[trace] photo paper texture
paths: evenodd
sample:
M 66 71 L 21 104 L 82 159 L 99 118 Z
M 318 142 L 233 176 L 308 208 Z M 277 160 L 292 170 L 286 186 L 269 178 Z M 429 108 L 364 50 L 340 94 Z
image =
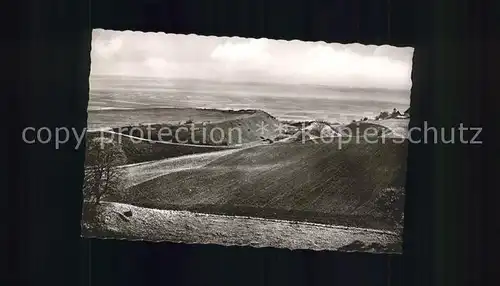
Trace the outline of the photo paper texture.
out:
M 95 29 L 92 38 L 90 88 L 86 142 L 85 178 L 82 189 L 84 196 L 82 236 L 89 237 L 202 244 L 338 251 L 401 252 L 410 105 L 411 74 L 413 47 L 402 47 L 259 39 L 102 30 Z

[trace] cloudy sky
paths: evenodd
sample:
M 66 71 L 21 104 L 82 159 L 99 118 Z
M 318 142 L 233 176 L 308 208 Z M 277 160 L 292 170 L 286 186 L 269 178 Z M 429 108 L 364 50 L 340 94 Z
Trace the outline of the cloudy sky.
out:
M 112 75 L 145 76 L 169 78 L 191 78 L 236 81 L 263 81 L 267 82 L 317 84 L 345 87 L 407 89 L 411 87 L 411 73 L 413 48 L 398 48 L 390 46 L 369 46 L 357 44 L 329 44 L 322 42 L 312 42 L 259 39 L 249 39 L 234 37 L 215 37 L 122 31 L 115 31 L 95 29 L 93 33 L 91 58 L 92 62 L 91 71 L 92 75 Z

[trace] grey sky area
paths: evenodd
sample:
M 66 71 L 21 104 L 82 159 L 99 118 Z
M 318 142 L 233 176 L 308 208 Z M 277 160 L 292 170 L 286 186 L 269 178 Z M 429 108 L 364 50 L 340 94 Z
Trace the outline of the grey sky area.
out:
M 92 75 L 116 75 L 173 78 L 187 78 L 229 81 L 250 81 L 284 83 L 317 84 L 344 87 L 406 89 L 411 87 L 411 74 L 413 47 L 398 48 L 389 46 L 369 46 L 358 44 L 343 45 L 334 43 L 293 41 L 262 39 L 249 39 L 234 37 L 212 37 L 192 35 L 183 35 L 95 29 L 93 33 L 91 59 Z

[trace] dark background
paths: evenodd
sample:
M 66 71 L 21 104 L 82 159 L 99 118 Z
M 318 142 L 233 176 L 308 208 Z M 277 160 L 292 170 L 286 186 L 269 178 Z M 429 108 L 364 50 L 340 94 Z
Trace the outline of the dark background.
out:
M 6 60 L 13 68 L 6 79 L 14 88 L 9 93 L 6 114 L 13 114 L 14 118 L 8 126 L 7 149 L 8 172 L 5 177 L 8 194 L 2 201 L 9 209 L 4 215 L 2 258 L 6 259 L 5 280 L 13 285 L 429 285 L 486 285 L 482 278 L 494 269 L 485 263 L 491 238 L 485 234 L 485 226 L 494 227 L 492 216 L 486 216 L 485 211 L 492 210 L 495 200 L 487 196 L 492 171 L 485 166 L 493 159 L 484 152 L 486 146 L 413 144 L 409 147 L 404 245 L 404 255 L 381 255 L 230 247 L 80 239 L 80 228 L 84 149 L 74 150 L 74 142 L 56 151 L 53 145 L 23 144 L 20 134 L 25 126 L 82 128 L 86 126 L 91 28 L 191 33 L 222 36 L 263 37 L 278 39 L 373 44 L 415 47 L 411 104 L 412 126 L 421 126 L 424 120 L 434 126 L 452 127 L 461 122 L 469 126 L 482 126 L 488 113 L 479 110 L 486 106 L 484 99 L 493 95 L 493 59 L 498 59 L 499 44 L 493 37 L 497 31 L 485 27 L 496 18 L 486 14 L 492 7 L 479 7 L 479 1 L 359 1 L 355 0 L 307 1 L 237 0 L 187 1 L 56 1 L 24 2 L 19 10 L 20 34 L 10 33 L 2 47 Z M 485 131 L 480 139 L 488 143 Z

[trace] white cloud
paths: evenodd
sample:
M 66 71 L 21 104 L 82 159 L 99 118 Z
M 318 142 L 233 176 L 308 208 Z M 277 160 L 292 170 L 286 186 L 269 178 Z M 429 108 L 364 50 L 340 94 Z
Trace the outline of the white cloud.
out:
M 265 39 L 251 39 L 219 37 L 207 37 L 192 35 L 180 35 L 157 33 L 99 31 L 95 30 L 93 35 L 92 64 L 92 72 L 103 74 L 120 74 L 171 77 L 191 77 L 211 79 L 243 80 L 247 81 L 260 80 L 286 82 L 322 84 L 340 86 L 395 88 L 411 88 L 412 48 L 399 48 L 388 46 L 369 46 L 357 44 L 344 45 L 336 43 L 330 44 L 319 42 L 281 41 Z
M 271 55 L 267 52 L 268 43 L 268 39 L 250 39 L 243 43 L 233 43 L 229 41 L 219 45 L 215 48 L 211 54 L 211 58 L 217 60 L 221 61 L 238 62 L 244 62 L 254 64 L 264 64 L 268 62 L 272 59 Z
M 121 48 L 123 43 L 120 37 L 116 37 L 109 40 L 103 41 L 97 41 L 93 42 L 92 50 L 100 56 L 106 58 L 108 58 L 112 56 L 118 52 Z
M 321 81 L 322 83 L 329 82 L 344 85 L 349 85 L 367 87 L 382 87 L 409 88 L 410 82 L 411 63 L 407 63 L 396 60 L 392 60 L 385 56 L 363 55 L 353 52 L 347 47 L 340 49 L 335 49 L 325 44 L 326 45 L 318 45 L 309 49 L 301 59 L 300 64 L 294 67 L 299 76 L 308 76 L 313 80 Z
M 148 67 L 155 70 L 162 70 L 168 66 L 168 64 L 164 59 L 160 58 L 148 58 L 147 60 L 146 58 L 145 65 Z

